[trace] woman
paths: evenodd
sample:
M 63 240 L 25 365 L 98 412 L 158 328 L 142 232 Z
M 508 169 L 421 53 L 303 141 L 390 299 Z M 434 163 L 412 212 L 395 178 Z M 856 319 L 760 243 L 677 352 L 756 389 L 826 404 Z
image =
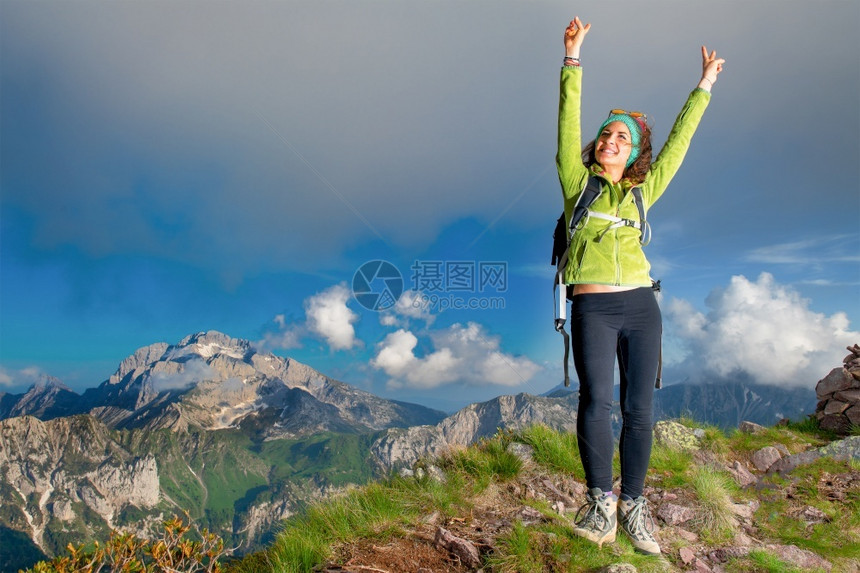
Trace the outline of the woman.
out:
M 665 190 L 681 164 L 693 134 L 710 100 L 710 92 L 725 61 L 702 46 L 702 75 L 698 85 L 689 96 L 657 158 L 652 163 L 651 134 L 645 114 L 614 109 L 600 127 L 596 139 L 582 150 L 580 128 L 581 65 L 579 51 L 591 24 L 584 26 L 577 16 L 563 33 L 566 55 L 561 73 L 557 165 L 567 221 L 590 176 L 599 178 L 602 191 L 572 237 L 564 279 L 573 289 L 571 323 L 574 361 L 581 388 L 577 425 L 579 449 L 586 476 L 587 501 L 578 514 L 574 533 L 602 545 L 615 539 L 617 524 L 628 534 L 638 552 L 660 554 L 643 490 L 652 444 L 652 400 L 659 361 L 662 328 L 660 311 L 653 292 L 649 265 L 640 244 L 639 213 L 631 189 L 639 186 L 646 210 L 652 206 Z M 616 355 L 621 373 L 621 405 L 623 424 L 620 438 L 621 496 L 612 493 L 612 461 L 614 445 L 610 419 Z

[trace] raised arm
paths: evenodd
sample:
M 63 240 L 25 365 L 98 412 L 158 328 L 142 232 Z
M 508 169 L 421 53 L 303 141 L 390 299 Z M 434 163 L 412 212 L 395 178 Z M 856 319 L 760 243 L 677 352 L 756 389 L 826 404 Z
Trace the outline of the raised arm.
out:
M 702 66 L 703 70 L 701 79 L 697 87 L 710 92 L 717 79 L 718 74 L 722 71 L 723 64 L 725 63 L 725 59 L 721 58 L 717 58 L 715 50 L 709 53 L 704 45 L 701 47 L 703 63 Z
M 724 58 L 718 58 L 715 51 L 710 52 L 702 45 L 702 76 L 696 88 L 690 95 L 675 121 L 665 144 L 649 170 L 648 183 L 642 190 L 648 204 L 653 204 L 660 197 L 679 168 L 689 147 L 691 139 L 710 100 L 711 90 L 725 62 Z
M 590 24 L 584 26 L 577 16 L 564 31 L 565 54 L 564 65 L 561 71 L 561 78 L 558 123 L 558 151 L 556 159 L 559 177 L 564 196 L 569 199 L 582 191 L 587 173 L 581 158 L 580 108 L 582 75 L 579 59 L 580 49 L 585 36 L 590 28 Z

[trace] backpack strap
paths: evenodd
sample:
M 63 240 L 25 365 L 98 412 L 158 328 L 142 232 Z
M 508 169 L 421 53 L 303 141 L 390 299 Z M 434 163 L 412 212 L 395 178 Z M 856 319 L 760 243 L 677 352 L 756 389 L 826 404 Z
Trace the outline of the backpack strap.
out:
M 552 264 L 557 266 L 556 278 L 553 287 L 553 298 L 558 300 L 554 322 L 555 330 L 563 335 L 564 351 L 564 387 L 570 387 L 569 368 L 570 338 L 564 327 L 566 322 L 568 289 L 564 282 L 564 270 L 567 264 L 572 236 L 580 222 L 589 212 L 589 208 L 599 196 L 602 190 L 602 185 L 600 179 L 594 176 L 589 176 L 587 183 L 574 206 L 569 224 L 565 227 L 564 223 L 565 215 L 563 211 L 557 222 L 556 230 L 554 234 L 554 244 Z
M 602 185 L 601 181 L 598 177 L 591 175 L 588 179 L 586 186 L 578 198 L 573 210 L 568 228 L 568 248 L 570 245 L 570 238 L 584 216 L 588 213 L 591 206 L 599 196 L 602 191 Z
M 641 190 L 638 186 L 632 188 L 630 192 L 633 194 L 635 203 L 639 212 L 640 245 L 644 246 L 649 245 L 651 238 L 651 229 L 650 225 L 647 221 L 646 212 Z
M 646 213 L 640 187 L 633 187 L 630 192 L 633 196 L 639 215 L 639 221 L 635 220 L 618 217 L 614 215 L 588 209 L 585 216 L 605 220 L 611 223 L 598 235 L 598 243 L 611 230 L 626 226 L 635 228 L 640 231 L 640 245 L 645 246 L 651 241 L 651 230 L 646 218 Z

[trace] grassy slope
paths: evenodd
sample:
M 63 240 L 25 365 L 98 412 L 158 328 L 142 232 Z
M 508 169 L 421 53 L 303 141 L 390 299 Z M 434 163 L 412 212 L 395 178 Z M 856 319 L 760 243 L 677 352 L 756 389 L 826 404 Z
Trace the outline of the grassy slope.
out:
M 581 502 L 583 474 L 574 436 L 536 427 L 517 435 L 505 433 L 425 465 L 440 468 L 445 476 L 434 480 L 432 473 L 417 472 L 416 477 L 387 479 L 310 506 L 306 512 L 289 520 L 275 542 L 265 551 L 228 565 L 232 573 L 305 572 L 348 564 L 363 570 L 401 571 L 406 559 L 435 571 L 467 571 L 444 552 L 434 551 L 433 534 L 438 525 L 474 541 L 482 550 L 484 572 L 591 571 L 613 563 L 631 563 L 641 571 L 683 571 L 682 547 L 704 559 L 715 549 L 733 546 L 742 535 L 750 538 L 751 549 L 746 555 L 731 557 L 723 565 L 726 571 L 800 572 L 790 560 L 781 560 L 768 544 L 793 545 L 816 553 L 833 564 L 833 571 L 857 571 L 860 564 L 860 464 L 823 459 L 784 476 L 761 476 L 757 487 L 741 489 L 725 469 L 735 459 L 747 464 L 753 451 L 778 442 L 794 454 L 833 438 L 804 423 L 792 427 L 772 428 L 760 434 L 726 433 L 706 427 L 699 452 L 678 451 L 658 444 L 654 449 L 646 492 L 696 509 L 696 518 L 683 525 L 693 536 L 665 526 L 659 534 L 665 555 L 659 558 L 637 555 L 621 533 L 616 543 L 602 549 L 571 534 L 571 507 L 562 508 L 552 502 L 569 494 Z M 524 461 L 510 452 L 512 443 L 529 444 L 533 453 Z M 748 519 L 740 520 L 732 509 L 743 506 L 755 509 Z M 824 518 L 812 524 L 804 512 L 818 510 Z

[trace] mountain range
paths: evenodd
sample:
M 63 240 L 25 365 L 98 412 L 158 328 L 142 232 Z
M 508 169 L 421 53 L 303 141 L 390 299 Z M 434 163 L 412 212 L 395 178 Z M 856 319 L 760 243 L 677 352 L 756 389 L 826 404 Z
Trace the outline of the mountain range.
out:
M 521 394 L 470 405 L 451 415 L 422 406 L 384 399 L 326 376 L 295 360 L 257 351 L 250 342 L 212 331 L 190 335 L 175 345 L 154 343 L 126 358 L 105 382 L 78 395 L 53 378 L 45 378 L 22 395 L 0 394 L 0 546 L 12 540 L 21 553 L 52 556 L 68 544 L 106 538 L 112 528 L 143 534 L 166 517 L 184 512 L 224 538 L 240 554 L 265 543 L 280 521 L 320 496 L 410 466 L 422 458 L 494 434 L 500 428 L 518 428 L 538 424 L 573 432 L 576 424 L 577 393 L 561 389 L 544 396 Z M 655 394 L 656 419 L 684 416 L 723 427 L 735 427 L 742 419 L 770 425 L 782 418 L 799 418 L 814 411 L 816 399 L 813 389 L 793 390 L 737 382 L 714 385 L 670 385 Z

